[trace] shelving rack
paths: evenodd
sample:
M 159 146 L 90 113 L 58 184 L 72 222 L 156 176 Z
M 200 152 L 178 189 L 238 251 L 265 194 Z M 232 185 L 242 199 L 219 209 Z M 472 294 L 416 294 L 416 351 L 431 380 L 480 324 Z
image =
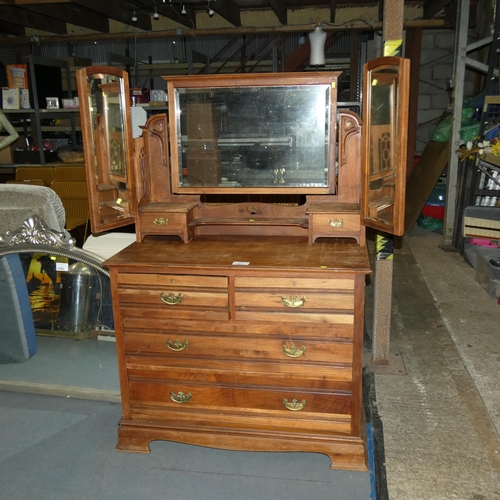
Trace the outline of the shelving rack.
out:
M 23 130 L 25 133 L 30 130 L 31 134 L 39 148 L 39 164 L 45 165 L 46 161 L 43 149 L 43 132 L 69 131 L 71 140 L 76 145 L 76 123 L 75 116 L 79 113 L 79 109 L 47 109 L 41 108 L 38 99 L 35 66 L 42 66 L 57 67 L 63 69 L 65 72 L 67 91 L 67 97 L 72 99 L 71 79 L 70 66 L 69 61 L 63 60 L 45 58 L 38 56 L 30 55 L 26 58 L 29 70 L 29 82 L 30 98 L 33 105 L 33 109 L 7 110 L 3 110 L 5 114 L 17 117 L 21 117 L 23 121 Z M 41 125 L 42 120 L 53 118 L 68 118 L 71 123 L 70 127 L 59 128 L 55 127 L 46 128 Z M 30 121 L 29 128 L 27 122 L 28 118 Z

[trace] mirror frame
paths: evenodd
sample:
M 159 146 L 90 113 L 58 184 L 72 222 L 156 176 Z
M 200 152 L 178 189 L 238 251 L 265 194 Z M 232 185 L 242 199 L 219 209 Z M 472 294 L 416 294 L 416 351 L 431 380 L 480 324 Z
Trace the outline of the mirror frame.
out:
M 244 74 L 232 75 L 230 80 L 224 75 L 205 75 L 167 76 L 163 77 L 167 84 L 169 108 L 170 140 L 171 170 L 172 192 L 179 195 L 190 194 L 292 194 L 301 193 L 305 194 L 332 195 L 336 193 L 335 173 L 336 157 L 337 113 L 337 83 L 340 72 L 329 72 L 324 74 L 318 73 L 298 73 L 292 77 L 274 73 L 248 75 Z M 212 88 L 273 87 L 310 86 L 316 85 L 331 85 L 330 98 L 329 135 L 328 139 L 329 149 L 327 160 L 328 170 L 327 187 L 302 187 L 298 186 L 282 187 L 271 186 L 265 187 L 229 187 L 207 186 L 185 187 L 179 185 L 179 180 L 178 113 L 175 97 L 175 89 L 204 89 L 208 90 Z
M 404 235 L 404 224 L 407 157 L 409 98 L 410 60 L 398 57 L 381 57 L 370 61 L 364 65 L 363 86 L 363 120 L 364 124 L 363 139 L 363 184 L 361 192 L 361 203 L 362 223 L 366 226 L 399 236 Z M 395 181 L 394 194 L 393 217 L 392 224 L 380 219 L 369 215 L 369 187 L 372 176 L 370 173 L 371 159 L 372 119 L 371 111 L 372 101 L 372 74 L 380 70 L 398 67 L 397 78 L 397 101 L 392 103 L 391 116 L 396 119 L 396 123 L 391 124 L 396 135 L 396 141 L 391 141 L 394 146 L 391 147 L 394 164 L 393 168 Z
M 93 66 L 76 71 L 80 107 L 87 187 L 89 199 L 91 230 L 94 234 L 134 223 L 136 219 L 137 203 L 134 187 L 136 181 L 134 173 L 134 156 L 133 149 L 134 145 L 132 137 L 128 74 L 121 69 L 105 66 Z M 92 130 L 93 125 L 89 101 L 90 87 L 87 78 L 100 75 L 113 75 L 121 80 L 120 98 L 122 107 L 124 146 L 125 151 L 124 155 L 127 167 L 126 178 L 126 197 L 129 203 L 127 216 L 123 217 L 118 211 L 115 218 L 107 222 L 101 222 L 100 209 L 104 195 L 98 185 L 97 173 L 104 178 L 110 177 L 109 165 L 95 165 L 96 142 L 104 140 L 98 133 L 94 134 Z M 98 149 L 102 146 L 98 144 Z

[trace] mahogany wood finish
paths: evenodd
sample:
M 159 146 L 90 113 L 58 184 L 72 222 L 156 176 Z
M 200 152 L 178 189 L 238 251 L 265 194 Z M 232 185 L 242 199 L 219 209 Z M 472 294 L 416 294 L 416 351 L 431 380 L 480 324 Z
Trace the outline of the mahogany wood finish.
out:
M 86 145 L 86 162 L 89 179 L 96 187 L 92 193 L 94 231 L 102 228 L 104 210 L 117 201 L 115 188 L 130 188 L 130 216 L 112 223 L 113 227 L 129 222 L 131 217 L 136 224 L 137 242 L 105 262 L 110 269 L 123 414 L 118 431 L 117 450 L 148 453 L 150 441 L 160 439 L 225 449 L 264 451 L 300 451 L 324 453 L 331 458 L 333 468 L 366 470 L 366 461 L 361 389 L 365 277 L 371 271 L 365 243 L 365 222 L 386 228 L 391 225 L 363 213 L 362 191 L 370 186 L 367 167 L 362 171 L 362 123 L 355 113 L 336 110 L 337 73 L 301 74 L 188 76 L 167 78 L 169 114 L 150 117 L 141 135 L 127 151 L 130 168 L 122 184 L 114 185 L 110 173 L 96 174 L 93 152 L 107 154 L 106 132 L 99 123 L 89 123 L 90 113 L 83 113 L 84 140 L 97 142 Z M 194 122 L 187 124 L 186 171 L 193 173 L 194 185 L 182 185 L 177 128 L 182 119 L 175 100 L 174 90 L 244 87 L 331 84 L 326 188 L 295 185 L 240 187 L 222 185 L 220 154 L 212 149 L 219 139 L 215 111 L 221 103 L 189 106 Z M 79 90 L 87 92 L 86 78 L 93 73 L 90 69 L 79 74 Z M 307 176 L 310 171 L 305 163 L 297 173 Z M 395 203 L 396 227 L 401 208 Z M 385 186 L 382 195 L 387 196 L 393 186 Z M 370 211 L 376 203 L 371 192 Z M 213 203 L 200 202 L 209 195 Z M 97 68 L 102 73 L 113 74 L 105 68 Z M 336 166 L 336 142 L 338 146 L 338 170 Z M 97 163 L 105 167 L 104 155 Z
M 112 287 L 124 417 L 120 423 L 118 450 L 148 452 L 149 442 L 157 438 L 228 449 L 316 451 L 327 454 L 335 468 L 362 470 L 366 469 L 363 437 L 360 432 L 361 394 L 353 385 L 361 383 L 362 366 L 355 346 L 362 351 L 363 319 L 355 310 L 363 311 L 364 277 L 370 270 L 366 248 L 329 239 L 310 245 L 306 239 L 298 237 L 198 237 L 186 245 L 179 241 L 156 238 L 132 245 L 106 262 L 112 272 Z M 162 297 L 172 297 L 173 304 L 165 303 Z

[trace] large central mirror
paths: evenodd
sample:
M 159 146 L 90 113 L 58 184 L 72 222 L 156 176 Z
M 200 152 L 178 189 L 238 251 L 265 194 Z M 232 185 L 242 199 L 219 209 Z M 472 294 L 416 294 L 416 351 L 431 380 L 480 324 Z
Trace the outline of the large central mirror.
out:
M 88 184 L 92 206 L 97 206 L 99 211 L 91 214 L 92 231 L 96 233 L 121 225 L 128 219 L 133 223 L 133 200 L 130 195 L 130 159 L 132 144 L 130 129 L 129 92 L 127 75 L 123 71 L 112 68 L 93 67 L 77 71 L 77 78 L 81 112 L 86 119 L 82 120 L 86 125 L 82 131 Z
M 195 81 L 180 77 L 166 78 L 169 85 L 169 94 L 172 160 L 172 177 L 173 191 L 179 193 L 251 193 L 333 193 L 335 189 L 334 173 L 335 159 L 335 132 L 336 107 L 332 99 L 332 89 L 336 75 L 330 76 L 330 81 L 304 82 L 298 78 L 284 85 L 278 76 L 271 75 L 263 84 L 257 86 L 238 81 L 230 85 L 221 80 L 204 79 L 200 77 Z

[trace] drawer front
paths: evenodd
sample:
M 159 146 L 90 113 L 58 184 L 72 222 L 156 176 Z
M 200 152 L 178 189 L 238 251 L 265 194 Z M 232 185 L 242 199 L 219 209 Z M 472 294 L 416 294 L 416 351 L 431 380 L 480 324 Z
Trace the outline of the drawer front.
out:
M 361 227 L 360 214 L 329 213 L 331 214 L 312 214 L 314 231 L 323 234 L 330 234 L 333 236 L 338 233 L 353 232 L 359 232 Z
M 185 382 L 160 383 L 149 381 L 129 380 L 130 405 L 144 405 L 168 408 L 175 407 L 190 409 L 209 409 L 213 410 L 244 409 L 248 411 L 257 411 L 264 410 L 301 417 L 313 414 L 320 414 L 324 416 L 347 415 L 351 414 L 351 394 L 340 391 L 321 391 L 293 389 L 236 387 L 228 385 L 204 385 Z
M 159 233 L 163 234 L 171 232 L 176 232 L 183 229 L 186 225 L 186 214 L 161 212 L 156 213 L 154 212 L 143 213 L 139 212 L 140 224 L 141 229 L 143 232 L 154 233 Z
M 283 362 L 271 360 L 265 360 L 257 361 L 251 358 L 234 359 L 212 358 L 187 358 L 186 356 L 140 355 L 130 352 L 126 356 L 126 367 L 128 376 L 132 379 L 154 379 L 155 381 L 196 382 L 208 384 L 237 384 L 241 386 L 262 386 L 269 387 L 271 380 L 273 386 L 278 387 L 313 389 L 322 389 L 352 391 L 352 368 L 350 364 L 338 364 L 330 363 L 322 364 L 302 362 Z
M 299 326 L 293 322 L 288 323 L 238 322 L 234 321 L 226 322 L 209 322 L 196 320 L 192 318 L 188 321 L 178 320 L 167 317 L 162 310 L 148 309 L 147 321 L 144 320 L 144 314 L 138 315 L 135 309 L 123 309 L 122 314 L 122 323 L 125 331 L 132 331 L 150 333 L 161 333 L 177 336 L 183 334 L 207 334 L 236 336 L 250 336 L 254 337 L 271 336 L 291 340 L 298 338 L 304 339 L 309 338 L 328 342 L 338 340 L 353 340 L 353 326 L 340 324 L 303 324 Z
M 351 342 L 332 342 L 328 343 L 306 339 L 282 339 L 235 337 L 223 336 L 185 334 L 173 335 L 125 332 L 124 337 L 125 352 L 129 353 L 144 354 L 159 354 L 181 358 L 198 357 L 212 357 L 228 359 L 240 359 L 245 358 L 269 361 L 278 361 L 294 365 L 301 363 L 321 362 L 328 363 L 340 363 L 351 364 L 353 348 Z
M 226 276 L 209 276 L 187 275 L 155 274 L 146 274 L 120 273 L 118 275 L 117 282 L 119 286 L 123 285 L 146 286 L 170 286 L 194 288 L 222 288 L 227 290 L 228 286 L 228 281 Z
M 274 280 L 267 278 L 235 278 L 235 316 L 236 320 L 285 321 L 324 323 L 353 324 L 354 318 L 354 281 L 348 278 L 344 279 L 321 280 L 309 279 L 280 279 Z
M 354 290 L 354 278 L 350 277 L 341 277 L 332 279 L 302 278 L 279 278 L 257 277 L 235 277 L 235 288 L 240 289 L 250 288 L 257 289 L 292 289 L 297 293 L 303 290 L 315 289 L 316 291 L 321 290 L 326 290 L 330 291 L 337 290 Z
M 126 316 L 130 311 L 139 316 L 144 324 L 148 323 L 149 318 L 155 315 L 169 319 L 191 319 L 228 320 L 228 302 L 227 277 L 176 275 L 133 274 L 123 273 L 118 276 L 118 293 L 122 315 Z

